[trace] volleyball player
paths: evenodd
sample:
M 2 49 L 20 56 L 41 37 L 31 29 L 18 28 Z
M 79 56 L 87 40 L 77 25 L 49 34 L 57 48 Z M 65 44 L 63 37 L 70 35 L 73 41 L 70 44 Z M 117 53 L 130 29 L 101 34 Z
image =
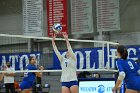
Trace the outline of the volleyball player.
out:
M 42 73 L 38 72 L 26 72 L 25 74 L 24 72 L 24 77 L 22 83 L 21 81 L 20 87 L 22 91 L 22 93 L 32 93 L 32 88 L 33 84 L 35 81 L 36 76 L 41 77 L 42 75 Z M 37 70 L 37 68 L 35 64 L 36 64 L 36 58 L 32 56 L 32 57 L 29 58 L 29 63 L 26 67 L 26 70 Z M 38 69 L 43 70 L 44 68 L 42 66 Z
M 111 90 L 114 92 L 115 92 L 123 80 L 125 81 L 126 89 L 125 93 L 140 93 L 140 71 L 135 63 L 135 61 L 131 59 L 127 59 L 128 54 L 127 49 L 123 46 L 119 45 L 117 48 L 117 55 L 119 59 L 116 61 L 116 64 L 119 71 L 119 75 L 116 83 L 113 89 Z
M 77 60 L 75 54 L 74 54 L 70 44 L 68 40 L 68 35 L 65 33 L 63 33 L 63 37 L 65 38 L 66 42 L 66 43 L 68 50 L 66 53 L 66 57 L 63 57 L 58 50 L 55 43 L 55 36 L 56 38 L 55 34 L 51 37 L 53 37 L 52 41 L 52 45 L 55 52 L 60 62 L 62 70 L 61 79 L 62 93 L 78 93 L 78 83 L 76 73 L 76 64 Z

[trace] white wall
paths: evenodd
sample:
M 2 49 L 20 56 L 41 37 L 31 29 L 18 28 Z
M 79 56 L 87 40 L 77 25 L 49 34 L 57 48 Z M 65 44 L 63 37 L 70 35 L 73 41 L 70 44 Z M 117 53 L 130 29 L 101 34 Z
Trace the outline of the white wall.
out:
M 122 2 L 120 5 L 120 10 L 121 8 L 120 13 L 121 27 L 121 31 L 115 32 L 111 32 L 109 37 L 110 39 L 110 41 L 115 41 L 117 40 L 121 43 L 119 44 L 130 45 L 140 45 L 140 15 L 139 17 L 140 13 L 140 0 L 125 0 L 125 1 L 127 2 L 123 2 L 124 1 L 124 0 L 122 0 Z
M 21 11 L 22 7 L 22 0 L 0 0 L 0 33 L 15 34 L 15 33 L 17 34 L 21 34 L 22 32 L 22 9 Z
M 18 34 L 22 34 L 22 16 L 18 14 L 9 14 L 11 15 L 6 15 L 0 16 L 0 33 L 7 34 L 16 34 L 14 33 Z

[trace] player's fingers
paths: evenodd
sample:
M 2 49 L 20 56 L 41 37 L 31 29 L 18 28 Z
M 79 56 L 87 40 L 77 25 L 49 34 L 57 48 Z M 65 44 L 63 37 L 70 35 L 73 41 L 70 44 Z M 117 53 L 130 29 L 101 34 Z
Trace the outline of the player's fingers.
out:
M 53 36 L 54 33 L 52 33 L 51 36 L 54 37 L 54 34 Z
M 62 36 L 64 36 L 63 32 L 62 34 L 61 32 Z
M 67 35 L 67 33 L 65 32 L 66 37 Z
M 39 69 L 42 70 L 45 68 L 42 66 L 40 66 Z

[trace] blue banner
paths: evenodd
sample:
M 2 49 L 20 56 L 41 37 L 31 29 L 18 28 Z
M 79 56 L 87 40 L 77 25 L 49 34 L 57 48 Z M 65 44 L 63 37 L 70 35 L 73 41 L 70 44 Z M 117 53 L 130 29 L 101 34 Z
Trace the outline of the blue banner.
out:
M 102 64 L 99 64 L 104 61 L 103 67 L 104 65 L 105 67 L 108 61 L 107 48 L 104 48 L 104 60 L 102 57 L 102 48 L 82 48 L 84 49 L 73 50 L 77 58 L 77 69 L 89 69 L 91 68 L 96 69 L 102 67 Z M 128 58 L 132 58 L 132 59 L 136 60 L 137 58 L 140 54 L 140 46 L 126 46 L 128 50 Z M 109 55 L 112 57 L 109 57 L 110 67 L 110 68 L 114 68 L 115 66 L 115 65 L 116 49 L 112 48 L 110 48 L 109 53 Z M 53 60 L 54 64 L 54 69 L 61 69 L 60 63 L 55 53 L 54 54 Z M 59 52 L 64 56 L 65 56 L 66 52 L 66 50 L 63 50 Z
M 40 60 L 41 53 L 40 52 L 36 52 L 34 53 L 22 53 L 8 54 L 0 54 L 0 66 L 1 68 L 6 65 L 6 62 L 11 62 L 11 66 L 14 68 L 16 69 L 14 70 L 24 70 L 26 65 L 29 63 L 29 57 L 32 56 L 36 57 L 37 61 L 37 65 Z

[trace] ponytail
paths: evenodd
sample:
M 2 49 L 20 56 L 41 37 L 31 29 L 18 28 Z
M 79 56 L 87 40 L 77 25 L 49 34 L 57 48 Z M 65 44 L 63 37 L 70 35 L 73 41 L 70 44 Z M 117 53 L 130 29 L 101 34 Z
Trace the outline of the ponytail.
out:
M 121 58 L 125 60 L 126 60 L 128 56 L 128 52 L 126 48 L 124 46 L 120 45 L 117 47 L 117 52 L 120 53 Z

